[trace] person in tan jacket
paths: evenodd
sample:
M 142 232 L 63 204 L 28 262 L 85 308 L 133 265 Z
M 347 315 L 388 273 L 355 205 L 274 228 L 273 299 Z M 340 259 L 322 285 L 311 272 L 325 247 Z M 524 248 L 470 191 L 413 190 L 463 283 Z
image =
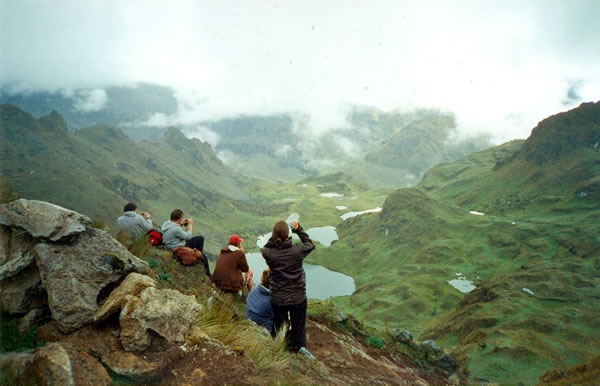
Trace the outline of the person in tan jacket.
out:
M 247 285 L 248 290 L 252 290 L 254 284 L 252 280 L 252 272 L 249 268 L 243 248 L 241 244 L 244 241 L 237 235 L 232 235 L 229 239 L 228 245 L 221 249 L 220 253 L 217 259 L 214 271 L 211 277 L 211 281 L 219 288 L 225 292 L 238 293 Z

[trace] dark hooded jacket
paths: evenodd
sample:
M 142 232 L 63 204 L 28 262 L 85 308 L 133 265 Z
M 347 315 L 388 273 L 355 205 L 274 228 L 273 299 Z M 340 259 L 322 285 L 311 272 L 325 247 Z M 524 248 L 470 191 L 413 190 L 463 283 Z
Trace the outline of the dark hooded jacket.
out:
M 302 264 L 304 258 L 316 247 L 301 227 L 295 233 L 300 237 L 301 243 L 293 244 L 291 238 L 284 241 L 279 245 L 271 238 L 261 250 L 262 255 L 271 271 L 271 275 L 269 280 L 271 295 L 271 301 L 278 305 L 289 305 L 300 304 L 306 300 L 306 286 L 305 273 Z

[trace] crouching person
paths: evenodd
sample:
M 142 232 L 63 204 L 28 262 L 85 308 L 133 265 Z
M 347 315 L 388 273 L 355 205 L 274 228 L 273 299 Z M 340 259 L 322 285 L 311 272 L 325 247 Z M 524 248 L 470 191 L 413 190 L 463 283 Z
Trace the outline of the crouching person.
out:
M 210 276 L 210 271 L 207 259 L 203 252 L 204 238 L 200 235 L 192 237 L 193 227 L 193 220 L 190 218 L 184 218 L 184 213 L 179 209 L 175 209 L 171 212 L 170 221 L 166 221 L 162 226 L 163 238 L 163 242 L 167 248 L 171 250 L 186 265 L 193 265 L 202 262 L 208 276 Z M 186 226 L 187 230 L 182 229 Z
M 270 271 L 268 268 L 263 271 L 260 284 L 254 287 L 249 294 L 246 301 L 245 318 L 253 321 L 257 324 L 265 328 L 268 332 L 272 332 L 273 328 L 273 312 L 270 301 L 270 294 L 269 285 Z
M 237 235 L 232 235 L 229 239 L 228 245 L 221 249 L 220 253 L 217 259 L 214 271 L 211 277 L 212 282 L 220 289 L 227 293 L 240 293 L 246 285 L 250 291 L 253 287 L 252 272 L 249 268 L 243 248 L 241 244 L 244 241 Z

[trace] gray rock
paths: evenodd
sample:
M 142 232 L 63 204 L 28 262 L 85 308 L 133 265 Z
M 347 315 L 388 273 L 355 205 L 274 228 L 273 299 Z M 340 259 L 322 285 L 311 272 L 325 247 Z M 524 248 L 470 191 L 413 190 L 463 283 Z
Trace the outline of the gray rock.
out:
M 155 280 L 146 275 L 142 275 L 134 272 L 129 274 L 121 284 L 112 292 L 104 303 L 95 313 L 93 319 L 93 323 L 104 321 L 111 315 L 120 309 L 124 305 L 123 303 L 126 296 L 129 295 L 137 296 L 145 288 L 157 286 Z
M 423 342 L 419 345 L 420 352 L 421 351 L 422 351 L 426 354 L 435 354 L 433 355 L 440 353 L 442 350 L 437 346 L 433 340 L 427 340 Z
M 98 308 L 97 302 L 98 296 L 103 289 L 121 280 L 131 272 L 148 273 L 150 269 L 147 263 L 137 258 L 118 242 L 104 231 L 90 228 L 85 232 L 81 233 L 73 245 L 61 245 L 41 243 L 34 248 L 43 286 L 48 294 L 48 304 L 53 318 L 62 332 L 67 333 L 91 322 L 94 314 Z
M 432 362 L 434 365 L 449 373 L 454 372 L 457 368 L 458 367 L 454 360 L 447 354 L 443 353 L 440 357 Z
M 11 231 L 9 227 L 0 224 L 0 265 L 5 264 L 8 258 L 9 250 L 9 242 L 11 235 Z
M 42 285 L 39 272 L 34 263 L 26 269 L 21 271 L 15 276 L 0 282 L 0 311 L 14 315 L 25 314 L 34 309 L 43 307 L 46 303 L 46 293 Z
M 10 237 L 5 250 L 7 254 L 6 256 L 5 263 L 0 266 L 0 281 L 14 276 L 27 267 L 34 261 L 35 256 L 32 250 L 38 241 L 34 239 L 26 232 L 23 232 L 12 237 Z
M 24 334 L 36 325 L 39 321 L 41 319 L 46 315 L 47 309 L 42 308 L 38 308 L 30 311 L 23 317 L 21 318 L 18 326 L 18 330 L 20 334 Z
M 334 309 L 332 313 L 332 320 L 335 322 L 341 322 L 339 323 L 346 321 L 348 318 L 343 312 L 337 309 Z
M 397 328 L 393 328 L 392 330 L 391 328 L 391 334 L 394 339 L 399 342 L 409 345 L 413 342 L 413 338 L 411 332 L 409 331 L 404 331 Z
M 10 226 L 20 227 L 24 229 L 33 236 L 47 238 L 53 241 L 57 241 L 64 237 L 75 235 L 85 231 L 87 225 L 91 223 L 90 218 L 75 212 L 50 203 L 34 200 L 20 199 L 0 206 L 0 224 Z
M 196 301 L 193 295 L 184 295 L 177 291 L 168 289 L 158 290 L 152 286 L 142 291 L 138 297 L 129 295 L 125 298 L 127 302 L 122 310 L 120 318 L 121 333 L 120 337 L 121 343 L 126 351 L 142 351 L 151 346 L 154 333 L 171 343 L 183 343 L 196 317 L 202 308 Z

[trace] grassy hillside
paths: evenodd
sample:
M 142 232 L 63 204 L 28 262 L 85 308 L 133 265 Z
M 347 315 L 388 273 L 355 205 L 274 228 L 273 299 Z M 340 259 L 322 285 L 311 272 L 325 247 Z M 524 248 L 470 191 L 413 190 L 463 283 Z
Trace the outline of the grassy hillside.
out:
M 438 166 L 428 171 L 416 189 L 401 189 L 389 195 L 380 214 L 369 214 L 346 221 L 338 230 L 341 239 L 327 250 L 318 250 L 310 259 L 355 277 L 358 288 L 352 296 L 336 300 L 337 304 L 366 320 L 383 326 L 408 328 L 447 347 L 466 365 L 475 379 L 514 383 L 532 383 L 547 370 L 584 363 L 600 352 L 600 273 L 600 238 L 597 231 L 600 212 L 597 177 L 600 173 L 600 150 L 596 144 L 600 135 L 599 104 L 589 104 L 542 121 L 527 141 L 514 141 L 492 149 L 472 154 L 464 160 Z M 448 283 L 458 278 L 471 280 L 476 289 L 464 295 Z M 469 211 L 485 212 L 479 216 Z

